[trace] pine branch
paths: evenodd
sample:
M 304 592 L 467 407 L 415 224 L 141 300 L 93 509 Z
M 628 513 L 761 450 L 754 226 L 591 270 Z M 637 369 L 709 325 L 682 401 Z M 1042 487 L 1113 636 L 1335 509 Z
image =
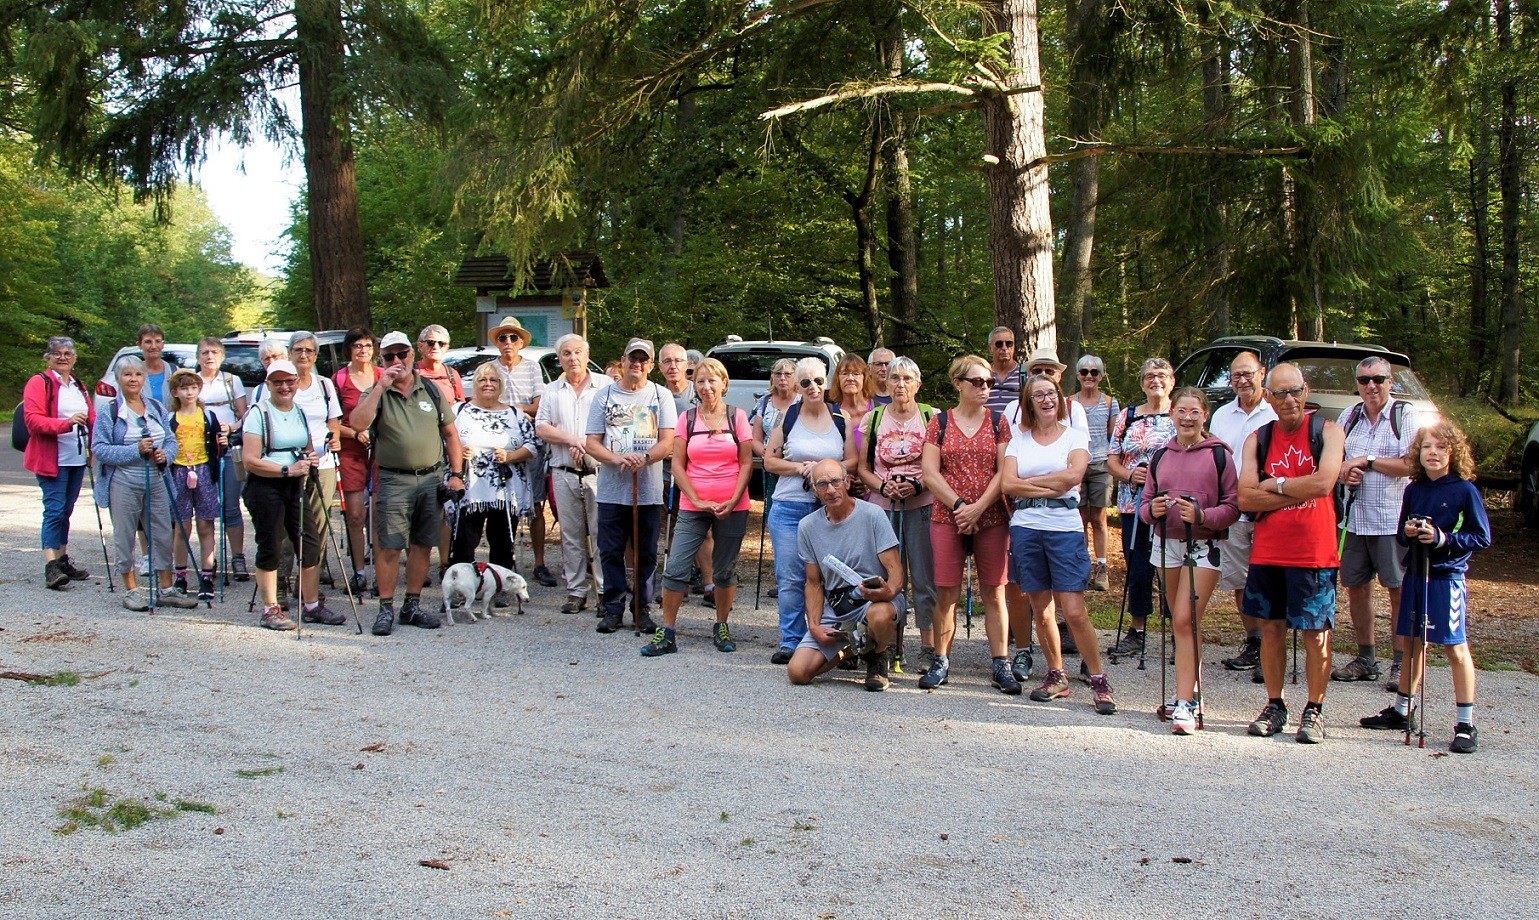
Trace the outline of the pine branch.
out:
M 971 88 L 951 83 L 884 83 L 873 85 L 862 85 L 791 104 L 767 111 L 757 116 L 761 120 L 773 120 L 850 100 L 875 98 L 882 95 L 936 92 L 948 92 L 969 96 L 977 96 L 977 91 Z M 1041 87 L 1031 87 L 1030 90 L 1039 90 Z

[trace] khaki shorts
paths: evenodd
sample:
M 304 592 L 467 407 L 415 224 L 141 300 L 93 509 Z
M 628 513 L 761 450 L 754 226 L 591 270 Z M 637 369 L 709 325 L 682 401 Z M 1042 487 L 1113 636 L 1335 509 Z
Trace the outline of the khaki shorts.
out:
M 1402 587 L 1404 572 L 1401 561 L 1402 548 L 1394 535 L 1382 535 L 1362 536 L 1348 532 L 1342 548 L 1340 574 L 1341 585 L 1352 588 L 1371 584 L 1376 574 L 1380 584 L 1387 589 L 1396 589 Z
M 1240 520 L 1230 526 L 1227 539 L 1220 542 L 1220 579 L 1217 589 L 1227 591 L 1240 591 L 1245 589 L 1253 542 L 1253 522 Z
M 1089 464 L 1081 485 L 1081 506 L 1099 509 L 1107 508 L 1111 505 L 1113 481 L 1105 460 Z
M 381 547 L 394 550 L 406 549 L 407 545 L 421 547 L 438 546 L 443 522 L 443 509 L 438 499 L 438 488 L 442 468 L 438 471 L 416 475 L 379 470 L 374 501 L 374 518 L 375 537 Z

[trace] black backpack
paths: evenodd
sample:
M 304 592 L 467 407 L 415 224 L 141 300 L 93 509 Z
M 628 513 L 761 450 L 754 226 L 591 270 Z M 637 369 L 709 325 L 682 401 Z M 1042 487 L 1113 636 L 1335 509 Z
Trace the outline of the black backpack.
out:
M 799 416 L 802 403 L 798 401 L 790 406 L 783 417 L 781 423 L 783 442 L 787 441 L 791 430 Z M 834 404 L 827 404 L 836 426 L 842 440 L 846 435 L 846 420 L 838 406 Z
M 1309 443 L 1312 456 L 1318 471 L 1324 448 L 1324 428 L 1326 421 L 1318 410 L 1309 415 Z M 1256 433 L 1258 474 L 1264 463 L 1269 450 L 1273 431 L 1278 422 L 1274 420 L 1259 428 Z M 1343 518 L 1345 506 L 1345 488 L 1339 484 L 1332 490 L 1335 517 L 1339 525 Z M 1265 514 L 1258 514 L 1255 519 L 1259 520 Z
M 18 451 L 25 451 L 30 439 L 30 431 L 25 421 L 25 400 L 18 403 L 14 411 L 11 435 L 11 446 Z M 52 406 L 58 387 L 48 373 L 38 375 L 43 378 L 45 386 L 45 404 Z

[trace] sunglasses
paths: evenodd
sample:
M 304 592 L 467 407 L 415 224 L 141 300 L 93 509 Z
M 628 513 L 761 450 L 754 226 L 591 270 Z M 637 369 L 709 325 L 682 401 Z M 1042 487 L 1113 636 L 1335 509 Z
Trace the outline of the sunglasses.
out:
M 631 364 L 648 364 L 652 359 L 645 354 L 637 352 L 626 356 L 626 360 Z
M 411 354 L 409 350 L 407 351 L 394 351 L 383 353 L 381 356 L 383 362 L 387 363 L 408 360 Z
M 1010 340 L 997 340 L 992 343 L 994 348 L 1011 348 L 1015 347 L 1015 342 Z
M 800 380 L 800 386 L 805 389 L 815 386 L 821 388 L 826 386 L 826 378 L 822 377 L 804 378 Z
M 1382 385 L 1391 378 L 1386 375 L 1360 375 L 1356 377 L 1357 383 L 1365 386 L 1370 384 L 1377 385 Z
M 449 347 L 450 342 L 442 340 L 430 340 L 423 340 L 421 344 L 429 347 L 444 348 Z
M 987 389 L 992 387 L 993 382 L 990 378 L 984 377 L 958 377 L 954 380 L 967 383 L 979 389 Z
M 283 389 L 292 388 L 297 385 L 297 380 L 293 378 L 286 378 L 282 379 L 272 379 L 268 381 L 268 387 L 275 389 Z
M 1098 377 L 1102 374 L 1100 370 L 1092 368 L 1081 368 L 1078 372 L 1079 376 L 1084 377 Z
M 497 335 L 497 342 L 508 342 L 517 341 L 522 342 L 522 336 L 512 333 L 506 333 Z

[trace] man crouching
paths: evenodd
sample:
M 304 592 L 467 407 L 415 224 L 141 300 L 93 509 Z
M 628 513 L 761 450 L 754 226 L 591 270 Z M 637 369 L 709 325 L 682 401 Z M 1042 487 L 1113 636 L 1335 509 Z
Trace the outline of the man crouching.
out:
M 807 571 L 805 606 L 808 630 L 789 662 L 787 672 L 791 684 L 804 685 L 862 651 L 867 664 L 866 690 L 879 693 L 889 687 L 890 648 L 897 618 L 904 601 L 901 591 L 903 573 L 896 534 L 883 512 L 873 504 L 850 497 L 848 473 L 838 460 L 820 460 L 812 469 L 811 485 L 824 507 L 802 519 L 798 527 L 799 554 Z M 859 646 L 854 642 L 863 625 L 865 634 Z

